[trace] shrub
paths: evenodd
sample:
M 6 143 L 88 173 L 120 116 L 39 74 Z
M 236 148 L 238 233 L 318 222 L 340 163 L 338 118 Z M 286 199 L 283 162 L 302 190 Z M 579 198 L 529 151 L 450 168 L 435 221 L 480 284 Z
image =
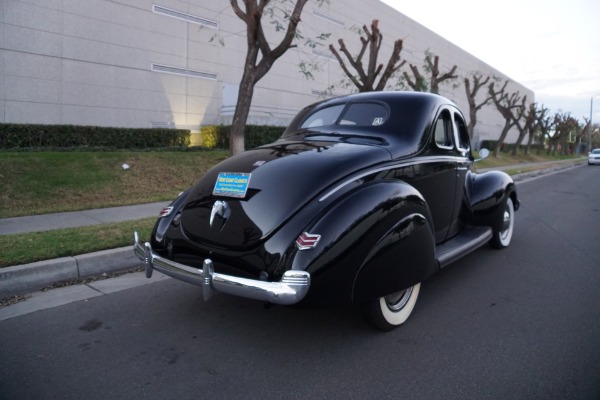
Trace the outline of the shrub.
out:
M 269 126 L 249 125 L 246 126 L 245 141 L 245 148 L 248 149 L 258 147 L 276 141 L 282 134 L 286 127 L 273 126 Z
M 69 125 L 6 124 L 0 123 L 0 149 L 41 148 L 98 148 L 121 149 L 179 147 L 185 147 L 190 145 L 190 131 L 182 129 L 144 128 L 123 128 Z
M 67 125 L 15 124 L 0 123 L 0 149 L 6 150 L 57 149 L 133 149 L 188 148 L 191 144 L 191 134 L 189 130 L 160 128 L 125 128 Z M 286 127 L 274 126 L 246 125 L 245 148 L 250 149 L 270 143 L 278 139 Z M 200 135 L 203 148 L 214 148 L 225 149 L 229 148 L 229 141 L 231 126 L 215 125 L 208 125 L 200 128 Z
M 247 125 L 245 131 L 245 149 L 252 149 L 276 141 L 282 134 L 286 127 L 276 126 Z M 201 127 L 202 145 L 207 148 L 218 148 L 225 149 L 229 147 L 229 141 L 231 129 L 231 125 L 208 125 Z
M 219 148 L 224 149 L 228 147 L 228 137 L 224 137 L 222 133 L 222 126 L 212 125 L 208 125 L 200 128 L 201 142 L 202 146 L 209 149 Z

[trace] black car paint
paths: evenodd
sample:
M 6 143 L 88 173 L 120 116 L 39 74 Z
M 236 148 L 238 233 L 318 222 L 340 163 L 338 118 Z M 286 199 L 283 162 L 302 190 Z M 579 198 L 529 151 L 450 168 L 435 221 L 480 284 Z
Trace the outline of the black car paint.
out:
M 185 264 L 201 267 L 204 258 L 211 258 L 217 271 L 256 279 L 277 280 L 288 269 L 307 270 L 313 280 L 308 295 L 300 304 L 362 303 L 411 286 L 428 278 L 440 268 L 435 255 L 436 246 L 458 234 L 468 226 L 491 226 L 496 229 L 505 199 L 510 195 L 518 208 L 515 186 L 509 176 L 500 172 L 474 173 L 471 149 L 457 148 L 439 148 L 433 139 L 433 125 L 441 110 L 448 109 L 458 112 L 453 104 L 440 96 L 418 93 L 393 93 L 386 92 L 356 95 L 329 100 L 308 107 L 300 112 L 277 142 L 235 156 L 218 165 L 173 203 L 174 212 L 158 221 L 152 236 L 152 247 L 160 254 Z M 312 129 L 298 129 L 307 114 L 330 105 L 361 101 L 384 102 L 391 111 L 385 123 L 377 127 L 329 126 Z M 248 193 L 245 199 L 222 198 L 211 194 L 218 172 L 242 172 L 253 173 Z M 211 226 L 208 221 L 215 200 L 226 200 L 231 206 L 231 218 Z M 303 231 L 322 235 L 317 248 L 301 251 L 294 243 Z
M 188 196 L 188 203 L 183 211 L 182 222 L 184 232 L 190 239 L 209 242 L 213 245 L 242 250 L 251 248 L 262 242 L 280 226 L 288 220 L 308 201 L 317 197 L 322 190 L 322 185 L 327 186 L 345 177 L 348 170 L 367 167 L 381 160 L 389 160 L 389 153 L 380 147 L 355 145 L 344 143 L 311 142 L 284 143 L 257 149 L 244 153 L 244 157 L 235 157 L 222 162 L 218 168 L 206 174 Z M 242 201 L 228 201 L 232 208 L 232 219 L 226 225 L 215 227 L 208 224 L 196 224 L 195 221 L 206 220 L 210 215 L 215 196 L 211 193 L 219 171 L 230 171 L 252 173 L 250 189 L 248 195 Z

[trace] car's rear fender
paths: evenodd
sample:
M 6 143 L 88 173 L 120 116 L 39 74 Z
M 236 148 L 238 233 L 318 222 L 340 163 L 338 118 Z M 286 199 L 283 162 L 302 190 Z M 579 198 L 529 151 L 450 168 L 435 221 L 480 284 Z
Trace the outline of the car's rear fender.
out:
M 403 182 L 386 180 L 361 185 L 330 205 L 307 229 L 308 234 L 321 235 L 317 247 L 306 250 L 295 250 L 291 268 L 309 271 L 313 279 L 306 303 L 311 303 L 312 299 L 329 303 L 348 303 L 366 300 L 382 291 L 375 288 L 380 285 L 383 291 L 398 291 L 431 275 L 435 266 L 431 220 L 425 200 L 415 188 Z M 395 257 L 396 262 L 389 262 Z M 406 262 L 398 262 L 402 258 Z
M 405 289 L 425 280 L 433 274 L 436 270 L 434 239 L 430 226 L 424 214 L 416 212 L 405 216 L 389 229 L 370 251 L 356 277 L 353 292 L 353 303 L 363 303 Z
M 182 207 L 185 203 L 186 198 L 189 193 L 189 189 L 182 193 L 166 207 L 162 209 L 159 217 L 155 224 L 152 234 L 152 245 L 158 248 L 163 247 L 164 243 L 162 243 L 165 235 L 169 227 L 175 219 L 179 217 Z

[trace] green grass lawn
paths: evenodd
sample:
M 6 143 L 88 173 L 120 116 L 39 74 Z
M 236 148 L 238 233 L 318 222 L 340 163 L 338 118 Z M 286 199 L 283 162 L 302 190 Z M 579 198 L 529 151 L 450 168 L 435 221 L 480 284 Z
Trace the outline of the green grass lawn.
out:
M 228 151 L 207 151 L 203 152 L 0 152 L 0 218 L 147 203 L 174 199 L 178 193 L 190 186 L 211 167 L 228 157 Z M 43 260 L 126 246 L 133 243 L 133 230 L 139 230 L 141 239 L 148 240 L 156 217 L 142 220 L 39 232 L 0 236 L 0 268 Z M 125 170 L 121 167 L 125 162 L 130 168 Z
M 498 157 L 494 157 L 491 155 L 485 159 L 476 163 L 477 168 L 491 168 L 526 163 L 532 163 L 552 161 L 560 161 L 577 158 L 573 156 L 559 156 L 561 155 L 550 156 L 543 154 L 539 155 L 535 153 L 528 155 L 521 154 L 516 156 L 513 156 L 507 153 L 500 153 Z
M 127 205 L 169 200 L 190 186 L 210 168 L 229 155 L 224 151 L 208 151 L 206 152 L 0 152 L 0 218 Z M 130 168 L 126 170 L 121 167 L 126 163 Z
M 148 241 L 156 218 L 152 217 L 134 221 L 96 225 L 85 227 L 63 229 L 40 232 L 0 236 L 0 268 L 69 256 L 73 256 L 86 253 L 126 246 L 133 243 L 133 232 L 138 231 L 141 240 Z
M 228 156 L 227 151 L 208 151 L 204 152 L 0 152 L 0 218 L 118 206 L 172 200 L 180 192 L 189 187 L 210 168 Z M 44 232 L 0 236 L 0 268 L 8 266 L 120 247 L 133 244 L 133 230 L 138 230 L 142 240 L 148 240 L 155 218 L 150 218 L 136 221 L 56 230 Z M 503 153 L 499 158 L 490 157 L 477 164 L 479 169 L 521 163 L 560 160 L 565 157 L 529 156 L 513 157 Z M 131 167 L 125 170 L 121 167 L 125 163 Z

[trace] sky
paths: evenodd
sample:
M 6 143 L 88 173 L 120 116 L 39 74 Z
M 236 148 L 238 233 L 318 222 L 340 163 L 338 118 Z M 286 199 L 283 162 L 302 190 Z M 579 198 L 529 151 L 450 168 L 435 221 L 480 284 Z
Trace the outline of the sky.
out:
M 492 1 L 463 0 L 443 1 L 408 0 L 382 0 L 382 1 L 508 76 L 535 92 L 536 103 L 550 109 L 551 115 L 557 112 L 569 113 L 583 124 L 585 118 L 590 119 L 591 98 L 594 98 L 592 119 L 594 124 L 600 124 L 600 0 L 514 0 Z

